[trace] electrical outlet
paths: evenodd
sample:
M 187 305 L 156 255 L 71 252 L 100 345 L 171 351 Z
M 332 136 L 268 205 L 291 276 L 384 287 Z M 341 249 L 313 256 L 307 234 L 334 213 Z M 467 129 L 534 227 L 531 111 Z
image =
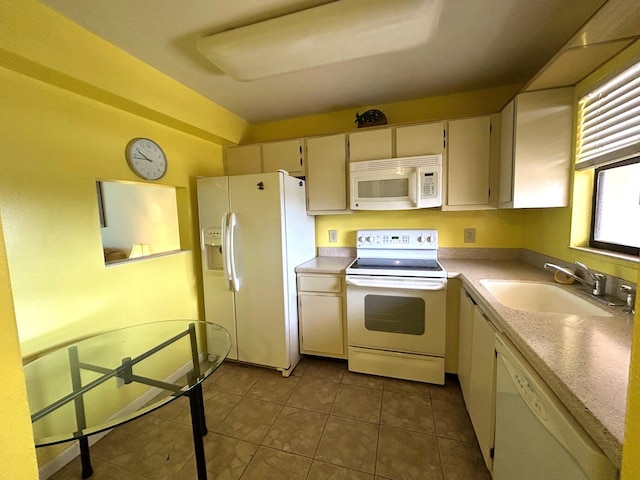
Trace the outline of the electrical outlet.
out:
M 476 229 L 474 228 L 467 228 L 465 229 L 464 230 L 464 243 L 475 243 L 476 235 Z
M 337 234 L 337 230 L 329 230 L 329 242 L 332 243 L 336 243 L 338 235 Z

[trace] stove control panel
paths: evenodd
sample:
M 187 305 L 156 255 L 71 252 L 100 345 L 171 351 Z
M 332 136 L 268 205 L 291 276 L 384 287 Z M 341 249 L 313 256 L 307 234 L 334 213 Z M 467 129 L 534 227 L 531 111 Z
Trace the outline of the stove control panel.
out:
M 368 248 L 396 250 L 410 249 L 414 250 L 418 249 L 433 250 L 438 248 L 438 235 L 437 230 L 431 229 L 420 230 L 416 229 L 405 229 L 403 230 L 358 230 L 356 238 L 357 242 L 356 245 L 358 249 L 364 249 Z

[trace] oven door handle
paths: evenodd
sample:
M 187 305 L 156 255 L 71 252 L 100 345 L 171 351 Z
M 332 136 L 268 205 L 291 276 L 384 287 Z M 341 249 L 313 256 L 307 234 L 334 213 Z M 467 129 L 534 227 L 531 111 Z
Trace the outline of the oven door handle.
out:
M 417 290 L 437 291 L 446 289 L 447 283 L 446 279 L 402 278 L 383 278 L 371 276 L 355 276 L 347 275 L 345 279 L 347 286 L 394 289 Z

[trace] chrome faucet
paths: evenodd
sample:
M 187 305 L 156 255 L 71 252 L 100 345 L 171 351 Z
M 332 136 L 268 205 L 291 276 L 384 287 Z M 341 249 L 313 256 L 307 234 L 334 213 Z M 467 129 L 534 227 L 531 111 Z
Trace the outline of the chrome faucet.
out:
M 602 274 L 594 272 L 583 264 L 576 261 L 575 264 L 585 270 L 587 274 L 591 277 L 592 283 L 585 280 L 575 274 L 570 270 L 551 263 L 544 263 L 544 269 L 554 269 L 559 271 L 579 282 L 583 284 L 591 289 L 591 294 L 595 296 L 601 297 L 605 295 L 606 281 L 606 276 Z
M 604 296 L 606 288 L 606 276 L 602 274 L 594 272 L 585 265 L 580 262 L 576 261 L 575 264 L 585 270 L 586 273 L 592 278 L 593 282 L 592 294 L 595 296 Z

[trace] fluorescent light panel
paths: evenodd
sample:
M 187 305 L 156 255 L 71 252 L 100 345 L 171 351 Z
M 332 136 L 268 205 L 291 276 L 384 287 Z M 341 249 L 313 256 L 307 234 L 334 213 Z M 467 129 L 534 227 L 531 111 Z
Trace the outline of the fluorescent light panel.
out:
M 224 72 L 238 81 L 248 81 L 330 64 L 409 49 L 426 43 L 431 37 L 437 26 L 441 9 L 442 0 L 339 0 L 334 2 L 273 19 L 206 37 L 198 41 L 198 48 L 203 55 Z

